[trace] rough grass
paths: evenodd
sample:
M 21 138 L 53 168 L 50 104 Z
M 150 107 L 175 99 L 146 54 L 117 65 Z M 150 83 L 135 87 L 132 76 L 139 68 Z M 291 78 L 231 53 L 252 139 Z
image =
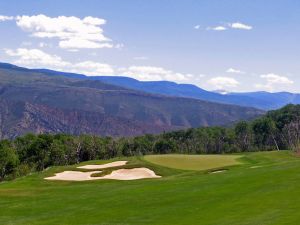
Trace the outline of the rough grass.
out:
M 144 157 L 145 160 L 155 164 L 171 168 L 185 170 L 196 170 L 198 171 L 203 170 L 207 170 L 225 167 L 235 165 L 242 163 L 237 160 L 243 156 L 239 155 L 191 155 L 171 154 L 166 155 L 149 155 Z
M 287 224 L 294 225 L 299 223 L 300 217 L 300 158 L 295 157 L 290 151 L 251 153 L 244 155 L 243 164 L 228 168 L 225 173 L 210 174 L 203 171 L 188 171 L 172 169 L 153 164 L 138 158 L 123 159 L 152 169 L 158 174 L 163 175 L 162 179 L 150 179 L 131 181 L 122 181 L 104 180 L 80 182 L 47 181 L 42 179 L 56 172 L 74 168 L 78 165 L 67 167 L 55 167 L 41 173 L 37 173 L 13 181 L 0 183 L 0 224 L 26 224 L 34 225 L 55 224 L 126 225 L 165 225 L 169 224 L 176 225 L 194 224 L 207 225 L 272 225 Z M 256 168 L 250 168 L 254 166 L 261 166 Z

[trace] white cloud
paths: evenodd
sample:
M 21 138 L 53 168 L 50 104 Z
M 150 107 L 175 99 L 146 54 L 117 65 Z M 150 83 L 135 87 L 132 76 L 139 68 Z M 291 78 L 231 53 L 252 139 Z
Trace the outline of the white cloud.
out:
M 291 80 L 287 77 L 278 75 L 273 73 L 268 73 L 270 74 L 264 74 L 259 76 L 267 82 L 264 84 L 256 84 L 255 87 L 259 89 L 263 89 L 269 91 L 274 91 L 276 87 L 277 89 L 280 88 L 281 88 L 287 85 L 291 85 L 294 84 L 294 81 Z
M 271 73 L 269 74 L 267 74 L 261 75 L 261 78 L 263 78 L 267 80 L 268 82 L 282 84 L 291 84 L 295 83 L 288 78 L 283 76 L 282 76 Z
M 196 25 L 195 24 L 194 29 L 198 29 L 197 30 L 201 28 L 201 26 L 200 25 Z
M 106 22 L 104 19 L 92 17 L 88 16 L 89 17 L 85 17 L 83 20 L 83 21 L 85 24 L 96 25 L 96 26 L 99 25 L 104 25 Z
M 223 31 L 227 30 L 227 28 L 223 26 L 218 26 L 214 27 L 208 27 L 207 30 L 221 31 Z
M 131 66 L 127 68 L 120 68 L 114 69 L 111 65 L 103 63 L 93 61 L 71 62 L 63 60 L 61 57 L 43 52 L 42 50 L 36 49 L 32 49 L 20 48 L 15 50 L 7 49 L 5 50 L 6 54 L 14 58 L 13 64 L 14 63 L 18 65 L 27 67 L 32 68 L 44 68 L 56 70 L 61 71 L 85 74 L 89 76 L 106 75 L 122 75 L 145 81 L 159 81 L 163 80 L 172 81 L 180 83 L 190 83 L 199 84 L 203 83 L 203 78 L 205 75 L 201 74 L 197 75 L 186 73 L 180 73 L 160 67 L 150 66 Z
M 8 16 L 0 15 L 0 22 L 12 20 L 14 20 L 14 17 L 10 16 Z
M 245 72 L 243 71 L 232 68 L 230 68 L 225 72 L 229 73 L 240 74 L 245 74 Z
M 37 65 L 54 68 L 60 68 L 68 65 L 68 63 L 63 61 L 59 56 L 54 55 L 50 55 L 38 49 L 33 49 L 19 48 L 15 50 L 6 49 L 5 51 L 7 55 L 18 58 L 14 63 L 21 65 L 28 66 L 32 66 Z
M 55 55 L 51 55 L 44 52 L 38 49 L 30 49 L 20 48 L 15 50 L 7 49 L 5 50 L 6 54 L 12 57 L 17 58 L 13 63 L 31 68 L 44 68 L 51 69 L 68 72 L 79 73 L 84 74 L 89 76 L 106 75 L 114 75 L 114 70 L 110 65 L 102 63 L 90 61 L 85 61 L 76 63 L 72 63 L 64 60 L 60 57 Z
M 217 89 L 221 89 L 232 88 L 236 87 L 240 84 L 239 83 L 236 79 L 229 77 L 224 77 L 218 76 L 220 77 L 215 77 L 209 80 L 208 79 L 208 84 L 213 86 L 213 88 Z
M 236 23 L 226 23 L 219 26 L 212 27 L 208 27 L 207 30 L 222 31 L 228 30 L 230 29 L 234 29 L 249 30 L 253 29 L 253 27 L 249 25 L 244 24 L 239 22 L 234 22 Z
M 82 19 L 73 16 L 69 17 L 64 16 L 54 17 L 50 17 L 43 15 L 28 16 L 25 15 L 16 17 L 16 22 L 19 27 L 25 31 L 31 33 L 33 37 L 44 38 L 55 38 L 59 39 L 59 46 L 64 49 L 99 48 L 112 48 L 113 46 L 110 39 L 104 36 L 102 27 L 106 22 L 104 19 L 92 17 L 86 17 Z
M 174 72 L 170 70 L 165 69 L 161 67 L 145 66 L 131 66 L 127 68 L 122 68 L 118 70 L 124 75 L 140 80 L 145 81 L 159 81 L 163 80 L 179 82 L 180 83 L 189 82 L 191 83 L 196 82 L 203 76 L 198 76 L 191 74 L 187 74 Z
M 227 30 L 227 28 L 223 26 L 216 26 L 218 27 L 213 27 L 212 30 L 218 31 L 222 31 Z
M 107 64 L 99 63 L 92 61 L 86 61 L 82 62 L 76 63 L 71 67 L 72 68 L 68 71 L 76 73 L 81 73 L 90 76 L 108 75 L 112 75 L 114 74 L 114 70 L 111 66 Z
M 109 43 L 101 43 L 89 40 L 77 38 L 71 38 L 73 39 L 63 40 L 59 42 L 59 47 L 63 48 L 64 49 L 74 49 L 85 48 L 89 49 L 106 48 L 113 48 L 113 45 Z
M 253 27 L 249 25 L 244 24 L 239 22 L 237 22 L 229 24 L 230 27 L 234 29 L 238 29 L 249 30 L 253 29 Z

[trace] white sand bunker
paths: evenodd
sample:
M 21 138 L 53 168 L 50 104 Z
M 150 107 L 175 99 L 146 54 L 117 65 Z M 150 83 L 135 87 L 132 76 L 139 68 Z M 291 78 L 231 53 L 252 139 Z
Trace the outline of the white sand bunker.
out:
M 147 168 L 135 168 L 133 169 L 121 169 L 114 171 L 110 174 L 103 177 L 101 178 L 106 179 L 125 180 L 132 180 L 148 178 L 160 178 L 161 176 L 156 175 L 153 171 Z
M 56 180 L 73 181 L 81 181 L 96 180 L 100 178 L 101 179 L 100 177 L 91 177 L 91 175 L 97 173 L 102 172 L 100 171 L 87 172 L 73 171 L 65 171 L 63 172 L 54 174 L 56 175 L 54 176 L 45 178 L 45 179 L 50 180 Z
M 212 174 L 221 173 L 228 171 L 225 169 L 221 169 L 223 170 L 217 170 L 209 172 Z
M 66 171 L 59 173 L 55 174 L 55 176 L 46 178 L 44 179 L 50 180 L 54 180 L 75 181 L 79 181 L 98 180 L 103 179 L 124 180 L 133 180 L 149 178 L 159 178 L 162 176 L 157 176 L 153 171 L 147 168 L 136 168 L 132 169 L 121 169 L 114 171 L 110 174 L 102 177 L 93 177 L 90 175 L 101 172 L 101 171 L 86 172 L 74 171 Z
M 125 165 L 128 162 L 126 161 L 114 161 L 116 162 L 106 163 L 108 164 L 96 165 L 87 165 L 78 167 L 76 168 L 85 169 L 101 169 L 113 167 L 116 167 Z

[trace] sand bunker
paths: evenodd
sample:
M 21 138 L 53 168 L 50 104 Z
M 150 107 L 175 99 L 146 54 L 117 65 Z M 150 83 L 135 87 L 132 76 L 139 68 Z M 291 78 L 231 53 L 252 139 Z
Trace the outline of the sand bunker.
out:
M 133 180 L 149 178 L 159 178 L 162 176 L 157 176 L 153 171 L 147 168 L 135 168 L 133 169 L 121 169 L 113 171 L 111 174 L 103 176 L 104 177 L 93 177 L 90 175 L 101 172 L 101 171 L 86 172 L 74 171 L 66 171 L 59 173 L 55 174 L 55 176 L 46 178 L 45 179 L 50 180 L 54 180 L 75 181 L 79 181 L 98 180 L 103 179 L 124 180 Z
M 132 180 L 148 178 L 159 178 L 162 176 L 157 176 L 153 171 L 147 168 L 135 168 L 133 169 L 121 169 L 114 171 L 110 174 L 103 177 L 103 179 L 108 179 L 125 180 Z
M 52 177 L 48 177 L 44 179 L 51 180 L 56 180 L 73 181 L 81 181 L 96 180 L 100 178 L 101 179 L 100 177 L 91 177 L 91 175 L 97 173 L 102 172 L 100 171 L 87 172 L 73 171 L 65 171 L 63 172 L 54 174 L 56 175 Z
M 76 168 L 85 169 L 93 169 L 91 170 L 97 169 L 101 169 L 113 167 L 116 167 L 125 165 L 128 162 L 126 161 L 114 161 L 116 162 L 106 163 L 108 164 L 96 165 L 87 165 L 78 167 Z
M 223 170 L 217 170 L 209 172 L 212 174 L 221 173 L 228 171 L 225 169 L 221 169 Z

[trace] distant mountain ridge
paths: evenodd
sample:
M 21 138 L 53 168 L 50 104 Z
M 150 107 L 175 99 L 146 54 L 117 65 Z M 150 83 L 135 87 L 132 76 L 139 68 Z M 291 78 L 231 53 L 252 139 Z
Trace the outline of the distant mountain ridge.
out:
M 278 109 L 288 104 L 300 104 L 300 94 L 296 94 L 287 92 L 270 93 L 261 91 L 262 92 L 234 93 L 222 93 L 207 91 L 198 87 L 198 86 L 191 84 L 178 84 L 174 82 L 164 81 L 139 81 L 132 78 L 121 76 L 86 76 L 81 74 L 62 72 L 44 69 L 31 69 L 30 71 L 55 76 L 62 76 L 86 80 L 96 80 L 126 88 L 154 94 L 166 95 L 178 97 L 193 98 L 206 101 L 250 107 L 266 110 Z M 0 63 L 0 68 L 7 68 L 21 71 L 24 70 L 29 70 L 24 68 L 15 66 L 10 64 Z
M 220 103 L 238 105 L 242 106 L 253 107 L 265 110 L 269 110 L 276 109 L 280 108 L 288 104 L 300 104 L 300 94 L 296 94 L 287 92 L 282 92 L 274 93 L 264 92 L 232 93 L 228 92 L 224 93 L 224 91 L 218 93 L 204 90 L 195 85 L 189 84 L 178 84 L 173 82 L 163 81 L 151 81 L 147 82 L 139 81 L 131 78 L 123 77 L 119 77 L 101 76 L 99 77 L 89 77 L 86 79 L 95 79 L 103 81 L 112 84 L 122 86 L 128 88 L 145 91 L 149 93 L 162 94 L 181 97 L 194 98 L 202 100 Z
M 240 120 L 248 120 L 261 115 L 265 112 L 254 108 L 214 103 L 196 99 L 162 95 L 148 93 L 106 83 L 100 80 L 82 79 L 80 75 L 63 73 L 47 70 L 32 70 L 7 64 L 0 64 L 0 139 L 7 138 L 13 138 L 29 132 L 36 133 L 50 133 L 89 134 L 113 136 L 132 136 L 150 133 L 159 133 L 165 131 L 205 126 L 224 126 Z

